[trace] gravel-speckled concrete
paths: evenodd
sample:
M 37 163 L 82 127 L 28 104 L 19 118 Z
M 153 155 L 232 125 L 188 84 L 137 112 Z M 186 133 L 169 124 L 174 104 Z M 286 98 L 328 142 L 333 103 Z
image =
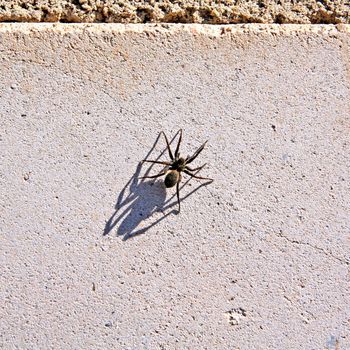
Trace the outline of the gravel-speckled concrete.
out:
M 1 201 L 0 348 L 5 349 L 277 349 L 350 349 L 350 343 L 350 239 L 350 65 L 350 31 L 348 26 L 262 26 L 209 27 L 196 25 L 145 26 L 101 25 L 23 25 L 3 24 L 0 28 L 0 161 Z M 193 165 L 209 164 L 200 174 L 214 178 L 215 182 L 197 189 L 201 182 L 192 179 L 181 191 L 182 207 L 178 216 L 173 189 L 165 191 L 161 181 L 138 180 L 150 167 L 138 165 L 146 155 L 155 160 L 164 148 L 163 138 L 151 150 L 161 129 L 172 137 L 181 126 L 184 130 L 182 153 L 187 156 L 208 138 L 208 144 Z M 161 168 L 154 166 L 149 173 L 156 174 Z
M 161 22 L 174 23 L 195 23 L 218 24 L 247 23 L 272 23 L 327 24 L 350 23 L 350 0 L 282 0 L 192 0 L 164 0 L 160 1 L 148 0 L 22 0 L 0 0 L 0 21 L 39 22 L 97 22 L 120 23 L 157 23 Z

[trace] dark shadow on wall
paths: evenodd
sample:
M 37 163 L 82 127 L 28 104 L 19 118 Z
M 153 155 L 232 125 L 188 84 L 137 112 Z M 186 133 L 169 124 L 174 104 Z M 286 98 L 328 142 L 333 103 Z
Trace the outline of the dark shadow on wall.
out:
M 154 180 L 140 179 L 140 177 L 149 175 L 155 164 L 150 164 L 145 173 L 141 174 L 143 163 L 140 162 L 137 166 L 135 173 L 130 179 L 119 194 L 117 200 L 115 207 L 115 211 L 106 223 L 103 235 L 107 235 L 116 227 L 117 236 L 123 236 L 123 241 L 144 233 L 167 217 L 172 214 L 178 214 L 178 210 L 172 209 L 175 205 L 177 209 L 177 202 L 175 199 L 175 193 L 166 201 L 166 189 L 162 180 Z M 183 201 L 202 187 L 210 183 L 212 181 L 207 181 L 198 186 L 180 200 Z M 161 134 L 159 134 L 153 146 L 144 159 L 148 159 L 158 142 Z M 157 212 L 163 213 L 161 217 L 152 221 L 151 218 Z M 180 186 L 180 190 L 190 182 L 192 178 L 190 178 Z M 151 221 L 148 225 L 142 227 L 144 220 Z M 166 148 L 160 154 L 156 160 L 157 160 L 166 152 Z M 170 145 L 178 134 L 177 132 L 170 142 Z

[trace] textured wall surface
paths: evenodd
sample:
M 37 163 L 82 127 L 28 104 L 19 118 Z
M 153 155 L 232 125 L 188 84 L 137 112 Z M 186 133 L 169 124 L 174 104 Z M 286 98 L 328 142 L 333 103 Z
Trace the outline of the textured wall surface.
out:
M 245 1 L 233 0 L 212 1 L 208 0 L 178 0 L 174 1 L 166 0 L 162 1 L 146 0 L 54 0 L 0 0 L 0 21 L 45 22 L 105 22 L 128 23 L 142 23 L 155 22 L 223 24 L 242 23 L 272 23 L 327 24 L 350 23 L 350 0 L 325 0 L 321 1 L 313 0 L 249 0 Z
M 2 24 L 0 28 L 0 160 L 1 202 L 0 345 L 5 349 L 350 349 L 350 256 L 350 107 L 349 80 L 350 30 L 348 26 L 273 26 L 255 25 L 215 27 L 196 25 L 125 25 Z M 207 139 L 208 144 L 193 165 L 209 164 L 199 173 L 215 179 L 211 184 L 184 176 L 181 192 L 182 208 L 178 215 L 174 188 L 165 190 L 162 178 L 154 181 L 138 179 L 145 174 L 157 174 L 163 167 L 138 164 L 143 158 L 168 160 L 163 138 L 155 142 L 162 129 L 172 138 L 181 126 L 185 130 L 181 154 L 191 154 Z

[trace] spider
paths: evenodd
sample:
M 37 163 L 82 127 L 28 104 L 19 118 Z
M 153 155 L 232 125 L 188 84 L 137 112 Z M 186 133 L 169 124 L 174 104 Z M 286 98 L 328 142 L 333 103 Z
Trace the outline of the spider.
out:
M 180 157 L 179 149 L 182 139 L 182 128 L 177 132 L 180 133 L 177 145 L 174 155 L 170 147 L 169 141 L 164 131 L 161 132 L 164 136 L 166 142 L 167 148 L 171 161 L 143 160 L 143 162 L 146 162 L 158 164 L 165 165 L 166 167 L 162 172 L 156 175 L 148 176 L 141 177 L 141 179 L 148 178 L 157 178 L 161 176 L 166 175 L 164 181 L 165 187 L 170 188 L 176 186 L 177 199 L 179 210 L 180 213 L 180 206 L 179 187 L 182 177 L 181 173 L 183 172 L 188 175 L 194 178 L 204 180 L 208 180 L 212 181 L 214 179 L 203 177 L 198 176 L 192 172 L 198 172 L 207 165 L 205 164 L 199 167 L 192 169 L 187 165 L 194 161 L 204 148 L 207 142 L 207 141 L 203 144 L 196 150 L 192 156 L 187 156 L 187 158 Z

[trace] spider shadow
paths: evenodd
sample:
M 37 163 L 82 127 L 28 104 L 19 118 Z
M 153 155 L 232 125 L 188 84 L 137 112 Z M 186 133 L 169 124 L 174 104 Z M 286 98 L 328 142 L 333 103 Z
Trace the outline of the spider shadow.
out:
M 116 203 L 114 212 L 107 222 L 104 229 L 103 236 L 107 235 L 116 227 L 117 236 L 123 236 L 124 241 L 130 238 L 146 233 L 148 230 L 162 221 L 171 214 L 178 214 L 178 210 L 172 208 L 178 204 L 175 198 L 176 194 L 174 194 L 166 201 L 166 189 L 163 181 L 159 180 L 146 181 L 140 177 L 143 164 L 141 161 L 137 166 L 135 172 L 119 194 Z M 206 181 L 198 186 L 180 200 L 183 201 L 202 187 L 210 183 L 212 181 Z M 145 158 L 146 160 L 150 156 L 159 141 L 160 133 L 155 142 Z M 143 176 L 147 176 L 155 165 L 151 163 Z M 190 178 L 180 186 L 180 190 L 193 179 Z M 161 217 L 153 220 L 151 219 L 156 213 L 161 213 Z M 156 160 L 160 159 L 167 149 L 165 149 L 160 154 Z M 170 142 L 170 145 L 174 140 L 178 134 L 177 132 Z

